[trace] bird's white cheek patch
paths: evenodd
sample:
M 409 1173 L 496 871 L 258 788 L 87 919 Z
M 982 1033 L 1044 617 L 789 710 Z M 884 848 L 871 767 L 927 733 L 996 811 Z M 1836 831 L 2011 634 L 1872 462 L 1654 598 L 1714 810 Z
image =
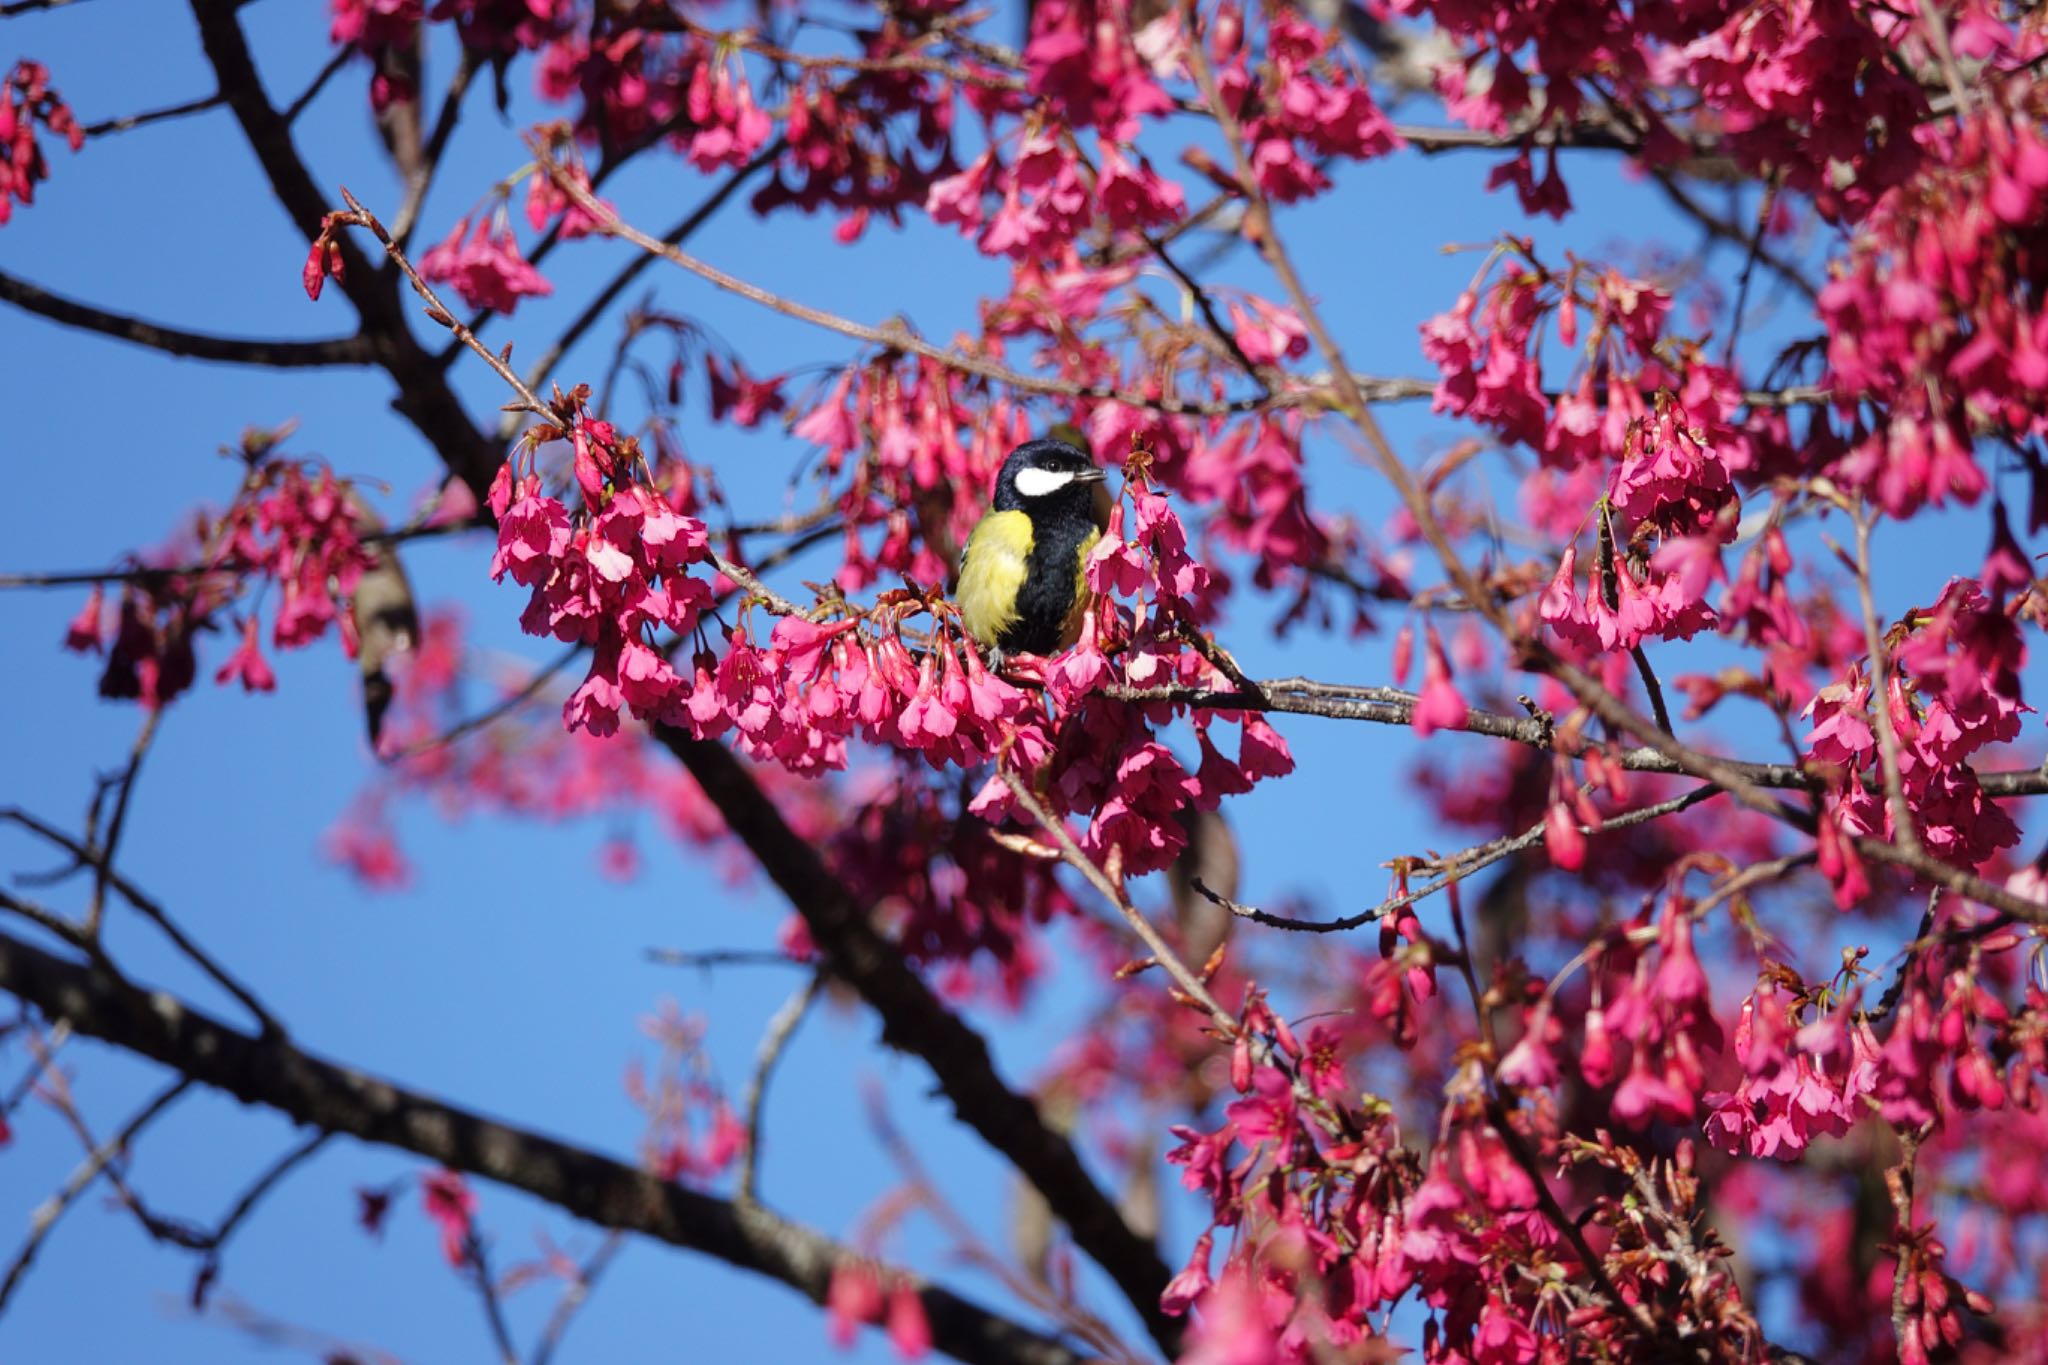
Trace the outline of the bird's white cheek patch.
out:
M 1035 468 L 1024 468 L 1017 472 L 1014 482 L 1015 488 L 1020 495 L 1027 498 L 1039 498 L 1049 495 L 1070 484 L 1075 476 L 1069 472 L 1061 472 Z

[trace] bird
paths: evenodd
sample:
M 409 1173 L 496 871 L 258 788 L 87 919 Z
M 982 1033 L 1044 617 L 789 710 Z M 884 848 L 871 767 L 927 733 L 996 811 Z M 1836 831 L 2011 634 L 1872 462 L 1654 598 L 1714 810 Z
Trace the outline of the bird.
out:
M 997 476 L 992 507 L 972 531 L 962 557 L 955 598 L 966 632 L 997 658 L 1022 653 L 1050 656 L 1077 642 L 1092 595 L 1083 575 L 1085 561 L 1108 524 L 1111 504 L 1103 471 L 1085 451 L 1062 439 L 1045 438 L 1023 443 L 1008 454 Z

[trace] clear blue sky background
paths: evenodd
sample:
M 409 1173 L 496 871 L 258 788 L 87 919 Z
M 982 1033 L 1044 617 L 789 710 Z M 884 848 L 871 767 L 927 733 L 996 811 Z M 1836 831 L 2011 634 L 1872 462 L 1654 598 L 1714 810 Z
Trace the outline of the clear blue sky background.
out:
M 635 1021 L 667 997 L 706 1015 L 721 1077 L 737 1093 L 764 1020 L 796 982 L 785 970 L 682 972 L 645 963 L 643 948 L 768 946 L 784 910 L 769 892 L 731 890 L 647 825 L 644 875 L 625 887 L 598 878 L 594 854 L 609 825 L 449 824 L 423 805 L 400 808 L 417 882 L 402 894 L 367 894 L 317 856 L 318 837 L 369 775 L 353 673 L 332 641 L 278 658 L 279 692 L 255 700 L 204 682 L 170 711 L 137 795 L 123 864 L 275 1006 L 305 1047 L 515 1122 L 629 1156 L 641 1127 L 619 1084 L 628 1057 L 652 1057 Z M 0 309 L 0 357 L 10 402 L 0 570 L 94 568 L 159 540 L 194 502 L 225 499 L 235 471 L 214 452 L 249 424 L 302 423 L 294 447 L 392 487 L 386 509 L 402 513 L 440 468 L 410 428 L 390 414 L 382 372 L 278 372 L 181 362 Z M 328 336 L 353 324 L 343 299 L 308 304 L 298 282 L 305 247 L 273 202 L 229 115 L 216 113 L 53 152 L 54 178 L 0 235 L 0 267 L 62 293 L 167 322 L 230 334 Z M 1375 373 L 1425 374 L 1415 325 L 1451 302 L 1476 263 L 1438 247 L 1486 240 L 1505 225 L 1589 252 L 1659 238 L 1690 248 L 1695 235 L 1608 160 L 1572 163 L 1579 214 L 1562 228 L 1524 222 L 1509 197 L 1483 193 L 1487 157 L 1403 158 L 1346 171 L 1338 192 L 1284 223 L 1356 365 Z M 421 1361 L 486 1359 L 491 1351 L 475 1297 L 440 1261 L 431 1228 L 408 1195 L 380 1243 L 355 1228 L 352 1189 L 419 1169 L 407 1156 L 339 1141 L 280 1189 L 228 1250 L 223 1286 L 265 1313 Z M 814 1016 L 790 1052 L 769 1104 L 766 1195 L 789 1215 L 841 1236 L 894 1177 L 861 1118 L 861 1081 L 878 1080 L 932 1170 L 979 1228 L 1001 1237 L 1003 1168 L 930 1097 L 923 1067 L 877 1051 L 873 1018 L 859 1011 Z M 1284 725 L 1302 770 L 1236 804 L 1250 901 L 1304 893 L 1337 912 L 1379 892 L 1381 859 L 1432 843 L 1423 804 L 1399 794 L 1414 747 L 1406 733 L 1298 719 Z M 31 1362 L 272 1359 L 247 1338 L 182 1310 L 193 1259 L 152 1245 L 95 1194 L 59 1228 L 0 1328 L 0 1360 Z M 830 1359 L 819 1317 L 785 1288 L 661 1246 L 633 1243 L 570 1335 L 564 1361 Z M 949 336 L 1001 274 L 949 231 L 874 229 L 852 250 L 833 244 L 826 221 L 731 212 L 697 238 L 693 249 L 753 280 L 856 319 L 907 313 L 928 335 Z M 96 664 L 56 648 L 80 592 L 0 593 L 0 798 L 75 823 L 98 773 L 121 762 L 141 715 L 95 696 Z M 85 122 L 177 102 L 212 88 L 188 13 L 178 4 L 101 0 L 0 24 L 0 59 L 39 58 Z M 295 1139 L 282 1120 L 199 1095 L 140 1144 L 133 1176 L 168 1211 L 212 1222 L 254 1170 Z M 369 123 L 360 67 L 338 77 L 300 124 L 300 144 L 324 189 L 344 184 L 388 214 L 398 195 Z M 660 270 L 646 277 L 666 306 L 708 320 L 760 371 L 845 359 L 842 342 Z M 422 602 L 461 602 L 479 644 L 542 660 L 547 649 L 516 634 L 517 592 L 488 584 L 482 540 L 416 545 L 406 557 Z M 434 241 L 488 183 L 520 162 L 516 130 L 539 114 L 522 64 L 509 122 L 476 90 L 419 234 Z M 80 1154 L 52 1114 L 31 1103 L 0 1161 L 0 1257 Z M 1229 638 L 1252 672 L 1383 680 L 1386 640 L 1264 639 L 1271 604 L 1248 605 Z M 242 12 L 276 103 L 292 98 L 327 58 L 325 6 L 272 0 Z M 1006 1075 L 1027 1082 L 1098 987 L 1069 962 L 1028 1018 L 987 1022 Z M 802 446 L 692 425 L 693 454 L 714 457 L 740 508 L 771 513 Z M 626 255 L 590 242 L 548 263 L 557 292 L 489 333 L 532 356 Z M 68 1050 L 85 1110 L 103 1134 L 162 1081 L 158 1072 L 89 1044 Z M 480 1185 L 482 1219 L 501 1267 L 528 1255 L 536 1230 L 585 1252 L 597 1235 L 512 1192 Z M 649 160 L 615 184 L 628 218 L 662 228 L 707 191 L 707 180 L 674 159 Z M 1313 452 L 1316 496 L 1377 524 L 1388 503 L 1340 447 Z M 143 974 L 220 1009 L 225 1003 L 120 914 L 113 942 Z M 888 1250 L 979 1297 L 998 1297 L 918 1222 Z M 1386 417 L 1411 460 L 1455 435 L 1416 404 Z M 47 850 L 0 831 L 0 872 L 49 867 Z M 514 1333 L 526 1344 L 553 1301 L 551 1288 L 512 1300 Z M 561 373 L 596 378 L 611 338 L 601 327 Z M 504 397 L 473 363 L 458 374 L 478 414 Z M 1886 568 L 1887 598 L 1933 596 Z M 1186 1247 L 1187 1209 L 1170 1216 L 1169 1257 Z M 1265 288 L 1244 253 L 1229 276 Z M 877 1336 L 850 1359 L 891 1359 Z M 1976 553 L 1982 521 L 1953 528 Z M 24 1058 L 9 1049 L 0 1076 L 11 1084 Z M 203 678 L 225 651 L 202 645 Z

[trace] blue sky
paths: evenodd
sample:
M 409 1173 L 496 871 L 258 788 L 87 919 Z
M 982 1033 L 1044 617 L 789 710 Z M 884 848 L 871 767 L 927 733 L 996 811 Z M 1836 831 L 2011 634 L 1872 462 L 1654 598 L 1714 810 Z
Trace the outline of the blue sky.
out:
M 797 981 L 784 969 L 682 972 L 643 961 L 646 946 L 767 947 L 784 910 L 767 891 L 735 891 L 645 825 L 643 875 L 624 887 L 598 877 L 594 853 L 610 826 L 447 821 L 421 804 L 401 808 L 416 884 L 399 894 L 367 894 L 318 857 L 318 838 L 370 774 L 351 670 L 332 641 L 278 658 L 279 691 L 253 700 L 205 682 L 170 710 L 134 803 L 124 869 L 265 996 L 307 1048 L 515 1122 L 629 1156 L 640 1125 L 619 1084 L 628 1057 L 652 1057 L 635 1023 L 666 997 L 707 1016 L 719 1075 L 737 1093 L 763 1023 Z M 0 570 L 95 568 L 159 539 L 194 503 L 224 501 L 235 470 L 215 452 L 248 425 L 300 421 L 293 448 L 390 487 L 386 508 L 401 511 L 440 473 L 432 454 L 391 411 L 381 371 L 279 372 L 180 362 L 0 310 L 10 409 L 10 497 L 0 515 Z M 342 299 L 308 304 L 297 278 L 305 247 L 271 199 L 230 117 L 219 112 L 53 152 L 54 177 L 0 234 L 0 267 L 61 293 L 193 328 L 260 335 L 331 335 L 353 321 Z M 1525 223 L 1509 198 L 1482 192 L 1487 158 L 1450 155 L 1349 168 L 1335 193 L 1282 223 L 1356 367 L 1376 373 L 1425 374 L 1414 328 L 1453 300 L 1477 262 L 1438 249 L 1513 228 L 1592 253 L 1616 241 L 1693 243 L 1655 194 L 1599 159 L 1567 166 L 1580 214 L 1562 228 Z M 264 1313 L 420 1360 L 478 1359 L 490 1350 L 475 1298 L 440 1262 L 432 1230 L 408 1196 L 380 1243 L 356 1230 L 352 1191 L 419 1168 L 404 1155 L 338 1141 L 275 1194 L 227 1252 L 223 1286 Z M 894 1176 L 862 1119 L 862 1082 L 878 1081 L 932 1171 L 974 1223 L 999 1239 L 1006 1196 L 1001 1166 L 931 1098 L 922 1065 L 878 1051 L 870 1015 L 837 1009 L 813 1016 L 791 1050 L 770 1099 L 764 1190 L 788 1215 L 843 1236 Z M 1423 804 L 1398 795 L 1414 747 L 1406 733 L 1298 719 L 1282 723 L 1301 770 L 1235 805 L 1251 902 L 1303 893 L 1338 912 L 1379 891 L 1379 859 L 1433 843 Z M 60 1227 L 0 1327 L 0 1357 L 31 1361 L 274 1359 L 246 1337 L 181 1310 L 192 1258 L 153 1246 L 95 1194 Z M 1001 271 L 948 230 L 875 228 L 853 249 L 833 244 L 828 221 L 732 212 L 696 238 L 693 250 L 763 285 L 858 320 L 906 313 L 931 337 L 965 326 Z M 632 1244 L 578 1322 L 562 1360 L 829 1359 L 822 1321 L 786 1289 L 661 1246 Z M 56 648 L 80 593 L 0 592 L 0 799 L 75 824 L 97 773 L 121 762 L 141 715 L 95 696 L 96 666 Z M 98 0 L 0 24 L 0 61 L 35 57 L 85 122 L 201 96 L 211 79 L 182 5 Z M 283 1121 L 208 1095 L 186 1101 L 138 1147 L 134 1180 L 171 1211 L 211 1222 L 255 1169 L 294 1140 Z M 759 372 L 845 360 L 842 342 L 658 268 L 635 290 L 710 322 Z M 389 214 L 397 189 L 370 127 L 360 68 L 334 80 L 300 126 L 318 180 Z M 406 559 L 421 601 L 461 603 L 478 644 L 540 662 L 550 650 L 517 634 L 518 593 L 488 583 L 482 540 L 418 544 Z M 538 114 L 521 66 L 509 121 L 475 91 L 419 235 L 429 243 L 520 158 L 517 128 Z M 1386 641 L 1263 636 L 1271 605 L 1252 605 L 1234 620 L 1230 643 L 1252 673 L 1383 681 Z M 52 1114 L 29 1105 L 0 1164 L 0 1256 L 80 1154 Z M 325 6 L 269 3 L 242 11 L 276 102 L 291 98 L 327 58 Z M 535 355 L 629 249 L 586 242 L 548 263 L 555 294 L 487 334 Z M 712 457 L 739 507 L 772 514 L 801 445 L 692 427 L 693 454 Z M 1096 987 L 1071 963 L 1027 1018 L 987 1022 L 1005 1074 L 1027 1082 Z M 67 1050 L 84 1110 L 103 1134 L 162 1081 L 154 1070 L 85 1043 Z M 598 1236 L 516 1193 L 481 1185 L 481 1217 L 500 1267 L 529 1255 L 536 1230 L 586 1252 Z M 707 192 L 707 179 L 672 159 L 635 167 L 612 187 L 626 216 L 658 230 Z M 1340 445 L 1311 452 L 1317 497 L 1377 523 L 1387 499 Z M 131 918 L 115 916 L 112 942 L 145 977 L 224 1009 Z M 969 1293 L 998 1297 L 916 1221 L 888 1250 Z M 1384 416 L 1411 461 L 1457 435 L 1414 404 Z M 47 850 L 0 830 L 0 871 L 49 867 Z M 536 1290 L 511 1301 L 514 1332 L 527 1343 L 553 1296 Z M 477 414 L 504 401 L 492 378 L 470 363 L 457 374 Z M 601 327 L 561 372 L 595 378 L 611 338 Z M 1269 291 L 1249 253 L 1237 253 L 1226 277 Z M 7 1051 L 0 1081 L 20 1075 L 21 1052 Z M 848 1359 L 893 1358 L 873 1339 Z M 1983 539 L 1977 518 L 1941 533 Z M 202 645 L 203 677 L 225 653 Z

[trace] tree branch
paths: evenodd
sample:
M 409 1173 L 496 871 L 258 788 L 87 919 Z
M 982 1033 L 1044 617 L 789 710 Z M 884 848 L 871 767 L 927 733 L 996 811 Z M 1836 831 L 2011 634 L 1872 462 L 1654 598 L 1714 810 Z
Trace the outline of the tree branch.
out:
M 1009 1088 L 997 1073 L 983 1038 L 949 1009 L 881 934 L 812 844 L 795 833 L 739 760 L 725 746 L 661 726 L 655 735 L 681 760 L 726 821 L 803 918 L 837 976 L 856 989 L 882 1019 L 884 1043 L 925 1059 L 959 1116 L 1037 1188 L 1084 1252 L 1102 1266 L 1144 1320 L 1155 1341 L 1170 1355 L 1177 1355 L 1181 1324 L 1159 1308 L 1170 1273 L 1153 1246 L 1133 1232 L 1082 1165 L 1069 1140 L 1047 1126 L 1033 1101 Z
M 359 336 L 306 340 L 230 337 L 189 331 L 150 322 L 69 299 L 27 281 L 0 272 L 0 300 L 69 327 L 95 332 L 173 355 L 220 362 L 283 368 L 366 365 L 375 359 L 369 339 Z
M 133 1140 L 191 1086 L 190 1078 L 180 1077 L 145 1105 L 109 1141 L 92 1148 L 61 1189 L 32 1214 L 30 1233 L 0 1283 L 0 1312 L 4 1310 L 56 1223 L 103 1171 L 122 1158 Z
M 1297 676 L 1254 682 L 1254 690 L 1225 690 L 1184 687 L 1104 687 L 1102 693 L 1115 699 L 1141 703 L 1168 702 L 1203 708 L 1297 714 L 1398 726 L 1411 726 L 1419 694 L 1399 688 L 1321 682 Z M 1470 708 L 1461 730 L 1549 751 L 1558 749 L 1554 726 L 1547 720 Z M 1715 759 L 1717 767 L 1755 788 L 1817 790 L 1825 785 L 1825 777 L 1794 764 Z M 1978 780 L 1987 797 L 2008 798 L 2048 794 L 2048 768 L 1978 771 Z M 1608 757 L 1626 770 L 1672 774 L 1695 771 L 1659 747 L 1646 744 Z
M 163 993 L 142 997 L 128 993 L 98 968 L 61 959 L 0 932 L 0 988 L 79 1032 L 159 1062 L 188 1079 L 326 1131 L 401 1149 L 448 1167 L 517 1188 L 600 1226 L 635 1232 L 780 1280 L 822 1305 L 836 1264 L 855 1253 L 814 1231 L 760 1208 L 747 1209 L 676 1185 L 599 1154 L 501 1123 L 309 1055 L 284 1042 L 243 1034 Z M 1069 1348 L 932 1284 L 908 1276 L 918 1287 L 938 1349 L 957 1359 L 994 1365 L 1082 1365 Z
M 218 92 L 211 95 L 169 106 L 130 115 L 115 117 L 84 126 L 83 133 L 88 139 L 127 131 L 150 124 L 206 111 L 224 104 L 226 98 Z
M 375 359 L 395 380 L 394 408 L 414 425 L 482 504 L 487 499 L 490 483 L 504 453 L 476 427 L 435 362 L 412 335 L 391 273 L 375 270 L 351 241 L 337 239 L 345 270 L 337 284 L 359 313 Z M 202 43 L 218 83 L 278 200 L 309 244 L 318 238 L 329 208 L 292 141 L 291 122 L 269 103 L 236 14 L 237 0 L 190 0 Z

